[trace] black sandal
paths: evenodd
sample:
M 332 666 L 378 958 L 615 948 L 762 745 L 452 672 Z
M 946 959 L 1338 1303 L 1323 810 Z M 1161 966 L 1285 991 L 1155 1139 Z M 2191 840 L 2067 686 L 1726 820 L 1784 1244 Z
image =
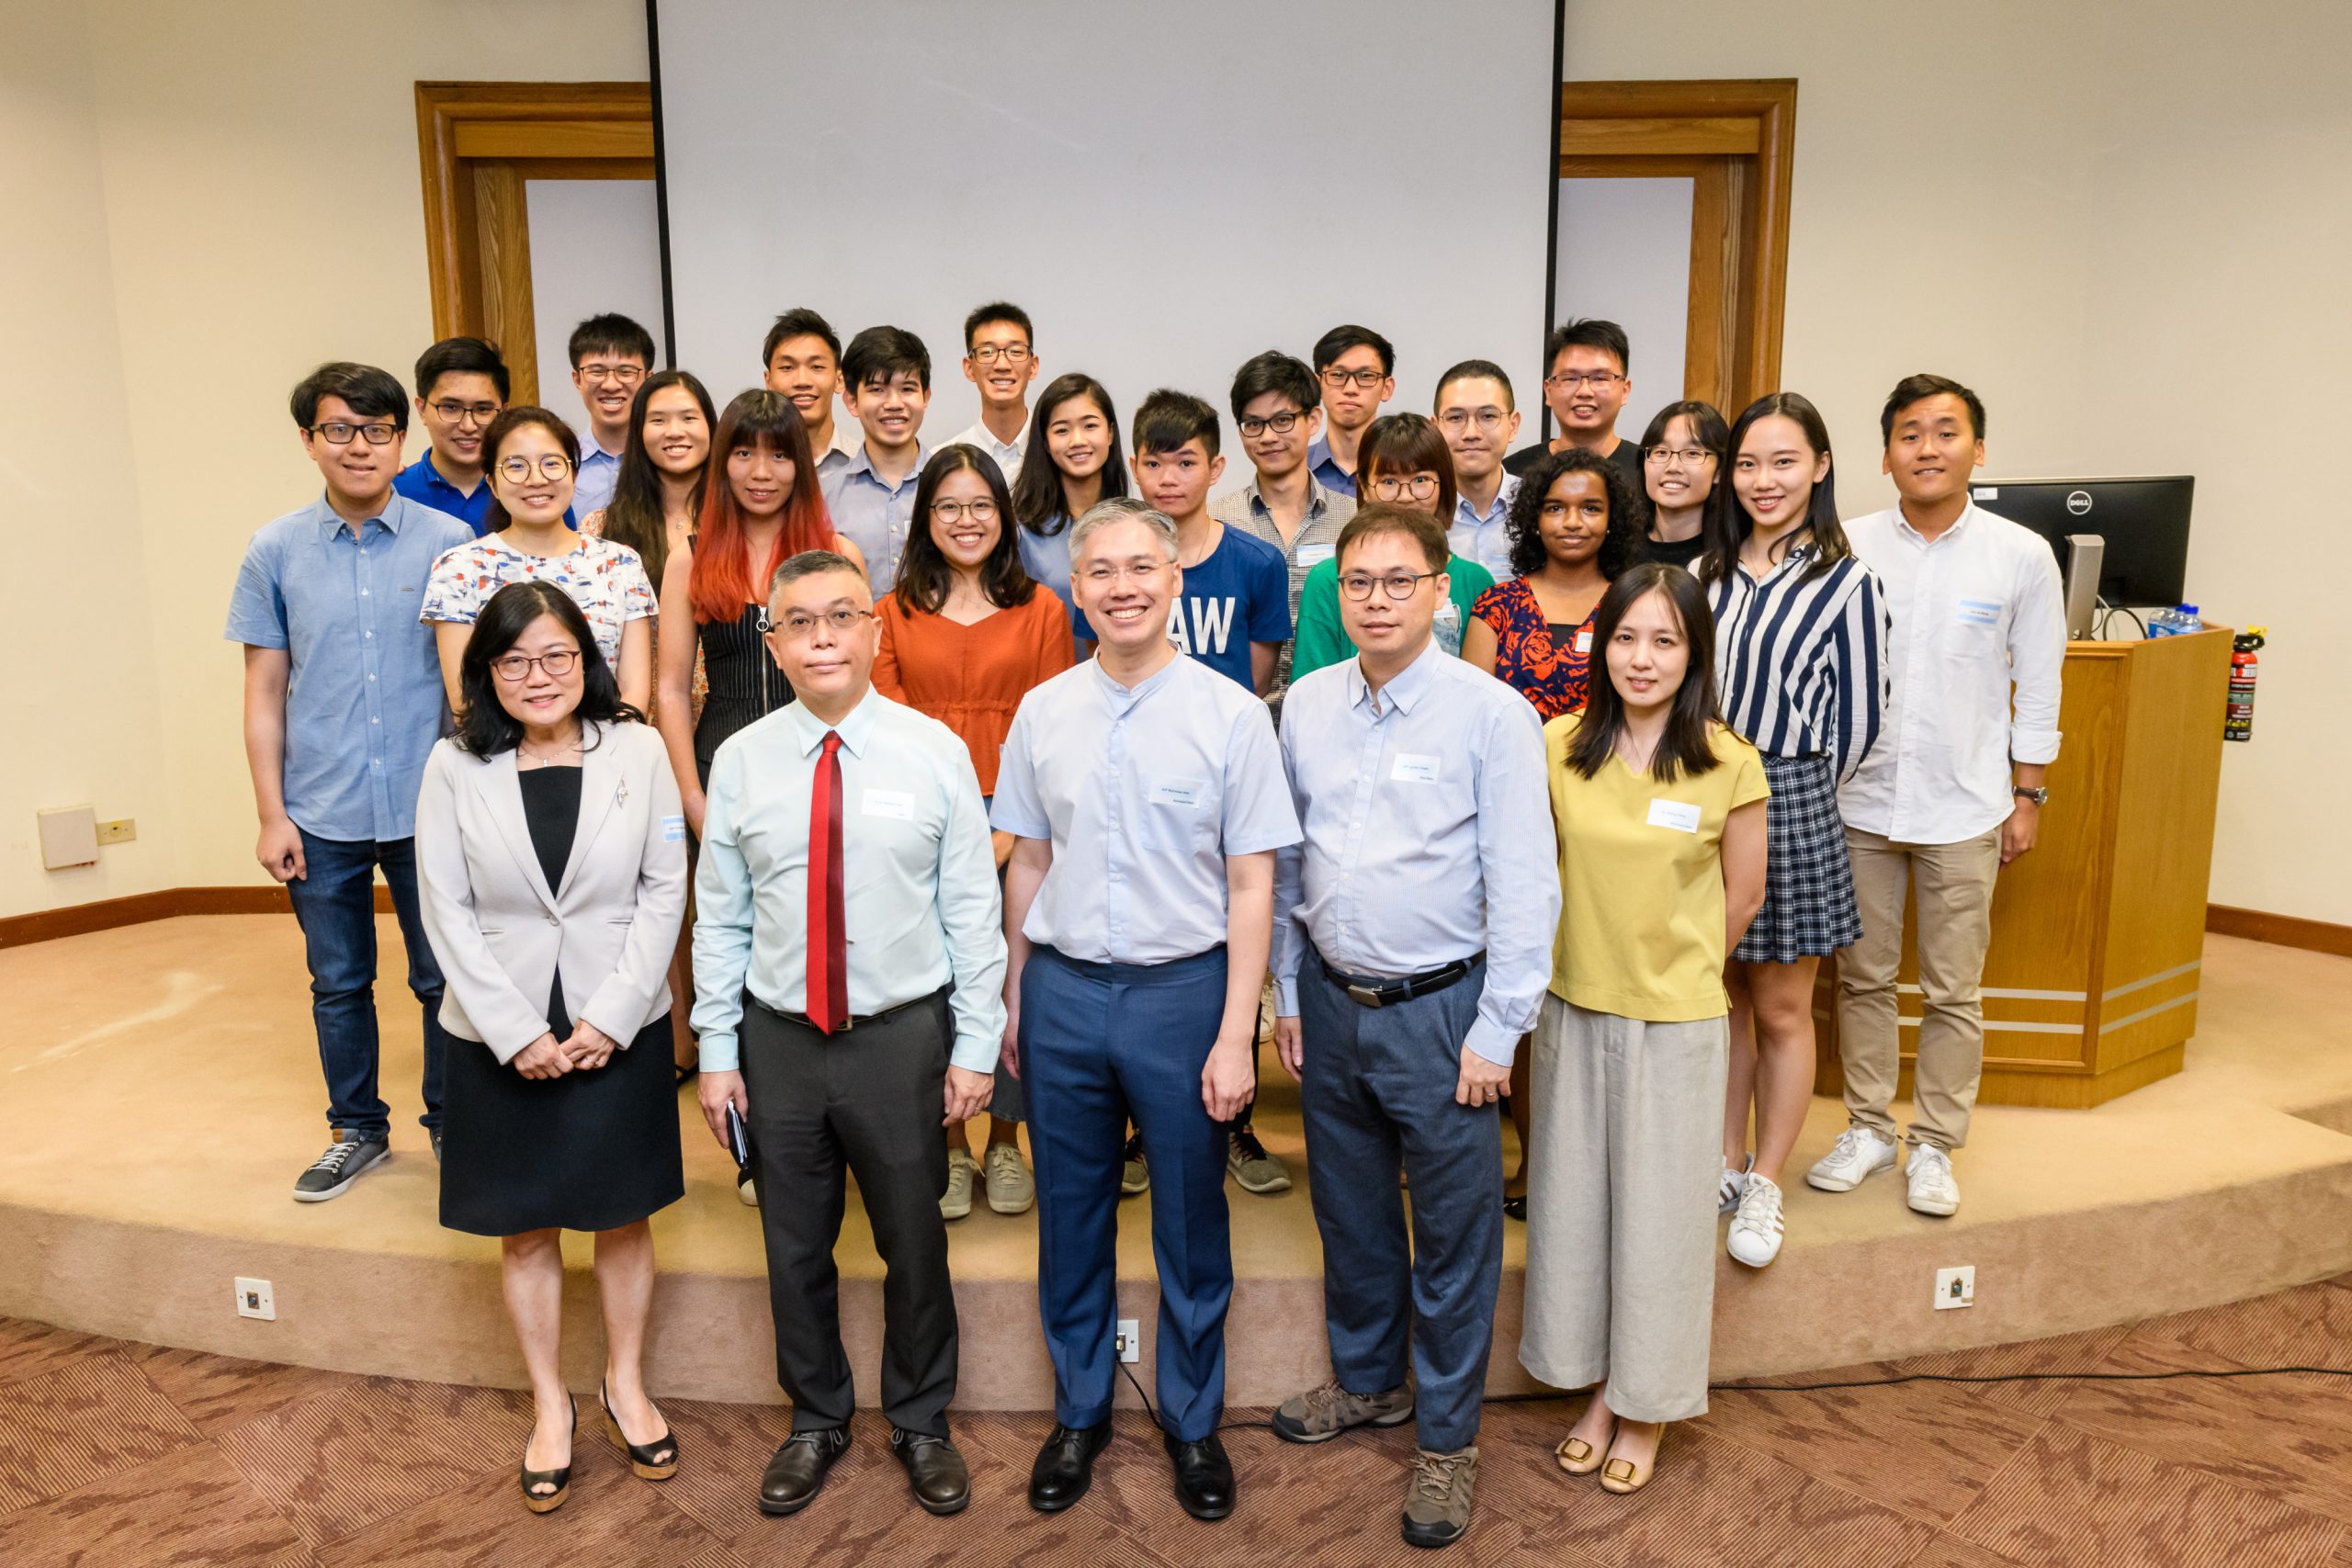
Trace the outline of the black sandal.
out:
M 572 1467 L 571 1464 L 549 1471 L 533 1471 L 527 1467 L 527 1438 L 526 1453 L 518 1475 L 526 1508 L 537 1515 L 551 1512 L 566 1501 Z M 577 1423 L 576 1400 L 568 1395 L 571 1408 L 571 1426 L 575 1446 Z M 535 1492 L 534 1487 L 550 1484 L 554 1488 L 545 1495 Z
M 610 1406 L 605 1385 L 600 1382 L 599 1399 L 605 1412 L 607 1429 L 611 1438 L 628 1454 L 633 1472 L 641 1479 L 658 1482 L 669 1479 L 677 1468 L 677 1446 L 673 1433 L 666 1428 L 651 1444 L 637 1445 L 628 1441 Z

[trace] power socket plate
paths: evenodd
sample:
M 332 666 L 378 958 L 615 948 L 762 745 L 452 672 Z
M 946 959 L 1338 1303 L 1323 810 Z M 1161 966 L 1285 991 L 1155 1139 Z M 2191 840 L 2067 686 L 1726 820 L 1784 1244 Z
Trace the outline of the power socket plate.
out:
M 1136 1363 L 1139 1361 L 1140 1350 L 1139 1320 L 1120 1318 L 1116 1323 L 1115 1346 L 1120 1362 Z
M 1939 1310 L 1962 1308 L 1973 1306 L 1974 1271 L 1973 1265 L 1939 1269 L 1935 1277 L 1934 1307 Z
M 266 1280 L 239 1277 L 234 1280 L 235 1303 L 237 1315 L 274 1322 L 277 1318 L 272 1283 Z

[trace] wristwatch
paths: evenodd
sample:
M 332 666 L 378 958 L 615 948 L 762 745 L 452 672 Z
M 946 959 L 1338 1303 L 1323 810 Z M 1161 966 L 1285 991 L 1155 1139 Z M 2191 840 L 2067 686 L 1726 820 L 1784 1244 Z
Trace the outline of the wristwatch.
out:
M 2030 801 L 2039 807 L 2046 804 L 2049 793 L 2047 787 L 2035 787 L 2015 786 L 2012 791 L 2013 796 Z

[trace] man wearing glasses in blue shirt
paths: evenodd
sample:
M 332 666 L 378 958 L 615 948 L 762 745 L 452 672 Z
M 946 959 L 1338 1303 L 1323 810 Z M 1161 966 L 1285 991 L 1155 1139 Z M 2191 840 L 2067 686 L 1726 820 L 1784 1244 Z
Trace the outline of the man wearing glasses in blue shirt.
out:
M 496 346 L 479 337 L 457 336 L 432 344 L 415 362 L 415 408 L 431 440 L 429 450 L 395 476 L 394 489 L 411 501 L 465 521 L 480 537 L 492 495 L 486 479 L 483 443 L 489 425 L 510 398 L 510 374 Z
M 1357 455 L 1364 433 L 1395 392 L 1393 344 L 1383 335 L 1361 325 L 1344 324 L 1329 330 L 1316 343 L 1311 356 L 1320 388 L 1327 429 L 1309 447 L 1307 459 L 1314 480 L 1333 493 L 1355 500 Z
M 572 517 L 584 517 L 606 507 L 611 500 L 627 441 L 630 410 L 637 391 L 653 364 L 654 342 L 645 328 L 627 316 L 607 312 L 589 318 L 575 328 L 567 345 L 572 381 L 587 410 L 591 438 L 576 471 Z

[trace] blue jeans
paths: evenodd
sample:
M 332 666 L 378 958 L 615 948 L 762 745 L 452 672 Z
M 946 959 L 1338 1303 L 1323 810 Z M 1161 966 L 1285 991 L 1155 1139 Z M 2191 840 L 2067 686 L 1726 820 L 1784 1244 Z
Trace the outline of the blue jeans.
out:
M 382 867 L 408 954 L 408 985 L 423 1009 L 423 1126 L 439 1128 L 444 1069 L 448 1040 L 436 1017 L 445 985 L 421 923 L 413 840 L 349 841 L 322 839 L 300 829 L 307 875 L 285 885 L 304 939 L 313 997 L 313 1016 L 329 1097 L 328 1125 L 366 1140 L 388 1138 L 390 1109 L 379 1093 L 379 1032 L 373 993 L 378 964 L 373 886 L 374 870 Z

